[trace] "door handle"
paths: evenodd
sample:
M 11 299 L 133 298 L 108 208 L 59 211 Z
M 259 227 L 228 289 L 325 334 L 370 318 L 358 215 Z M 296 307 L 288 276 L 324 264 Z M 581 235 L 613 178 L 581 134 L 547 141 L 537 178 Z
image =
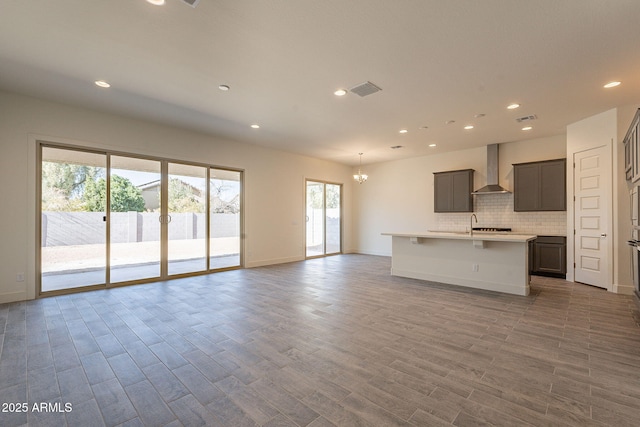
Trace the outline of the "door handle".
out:
M 608 235 L 605 233 L 603 233 L 599 236 L 601 237 L 605 237 Z
M 171 223 L 172 220 L 171 215 L 168 215 L 164 216 L 160 215 L 158 218 L 159 222 L 162 224 L 167 224 Z

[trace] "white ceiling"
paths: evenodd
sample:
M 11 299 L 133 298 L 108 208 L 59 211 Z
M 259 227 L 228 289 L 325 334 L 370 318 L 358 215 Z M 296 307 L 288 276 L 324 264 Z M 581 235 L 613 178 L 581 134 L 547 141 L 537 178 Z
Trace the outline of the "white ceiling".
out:
M 1 0 L 0 5 L 0 89 L 165 123 L 242 141 L 354 165 L 363 151 L 363 164 L 504 142 L 564 134 L 566 125 L 617 106 L 640 102 L 640 0 L 201 0 L 195 9 L 179 0 L 167 0 L 164 6 L 152 6 L 144 0 Z M 369 80 L 384 90 L 362 98 L 352 92 L 340 99 L 332 94 L 338 88 L 349 88 Z M 539 116 L 530 132 L 523 132 L 515 118 L 532 114 Z M 100 78 L 112 83 L 111 89 L 100 89 L 92 83 Z M 620 87 L 606 90 L 601 87 L 610 80 L 622 80 Z M 520 102 L 520 109 L 507 111 L 506 104 Z M 232 87 L 227 93 L 217 89 L 220 83 Z M 476 126 L 471 132 L 462 129 L 467 123 Z M 250 129 L 251 123 L 260 123 L 261 129 Z

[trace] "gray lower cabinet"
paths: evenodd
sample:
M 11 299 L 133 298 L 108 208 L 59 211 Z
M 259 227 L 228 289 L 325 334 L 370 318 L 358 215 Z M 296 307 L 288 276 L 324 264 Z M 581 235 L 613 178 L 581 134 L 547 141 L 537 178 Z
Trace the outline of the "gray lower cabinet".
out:
M 538 236 L 530 245 L 530 274 L 566 278 L 566 237 L 560 236 Z
M 557 159 L 548 161 L 514 164 L 514 211 L 566 211 L 566 159 Z
M 473 177 L 474 169 L 466 169 L 460 170 L 434 173 L 434 212 L 473 212 L 473 197 L 471 193 L 474 186 Z

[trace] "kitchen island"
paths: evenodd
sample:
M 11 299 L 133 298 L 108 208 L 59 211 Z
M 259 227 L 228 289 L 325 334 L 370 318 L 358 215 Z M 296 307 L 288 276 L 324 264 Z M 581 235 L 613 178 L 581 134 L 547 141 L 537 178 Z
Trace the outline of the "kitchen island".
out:
M 501 292 L 525 296 L 529 294 L 529 247 L 528 242 L 535 239 L 536 235 L 524 235 L 508 233 L 494 233 L 476 232 L 472 233 L 427 231 L 416 233 L 381 233 L 392 237 L 392 264 L 391 275 Z

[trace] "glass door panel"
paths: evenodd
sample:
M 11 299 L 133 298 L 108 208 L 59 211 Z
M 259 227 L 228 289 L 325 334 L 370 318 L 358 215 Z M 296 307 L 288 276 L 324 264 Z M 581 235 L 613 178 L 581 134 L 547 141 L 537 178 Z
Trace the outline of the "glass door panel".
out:
M 168 237 L 167 246 L 168 274 L 172 275 L 203 271 L 207 269 L 207 245 L 206 241 L 207 231 L 206 216 L 207 194 L 207 168 L 198 166 L 173 163 L 169 163 L 168 167 L 167 228 Z
M 306 256 L 309 257 L 324 255 L 324 239 L 325 235 L 324 230 L 325 225 L 324 218 L 324 184 L 319 182 L 307 181 L 306 186 Z
M 342 228 L 341 217 L 341 185 L 321 182 L 306 181 L 306 257 L 312 257 L 340 253 L 341 251 L 341 232 Z
M 333 254 L 341 252 L 341 185 L 331 184 L 326 184 L 325 190 L 326 196 L 326 209 L 325 216 L 326 238 L 326 254 Z
M 106 283 L 106 155 L 102 154 L 42 146 L 41 161 L 41 249 L 40 253 L 41 269 L 41 290 L 44 292 Z
M 110 167 L 110 282 L 114 283 L 160 277 L 161 247 L 160 214 L 161 163 L 158 161 L 111 155 Z
M 240 266 L 240 221 L 241 199 L 241 172 L 211 168 L 209 185 L 210 197 L 210 238 L 209 242 L 210 248 L 210 258 L 209 269 L 227 268 Z

